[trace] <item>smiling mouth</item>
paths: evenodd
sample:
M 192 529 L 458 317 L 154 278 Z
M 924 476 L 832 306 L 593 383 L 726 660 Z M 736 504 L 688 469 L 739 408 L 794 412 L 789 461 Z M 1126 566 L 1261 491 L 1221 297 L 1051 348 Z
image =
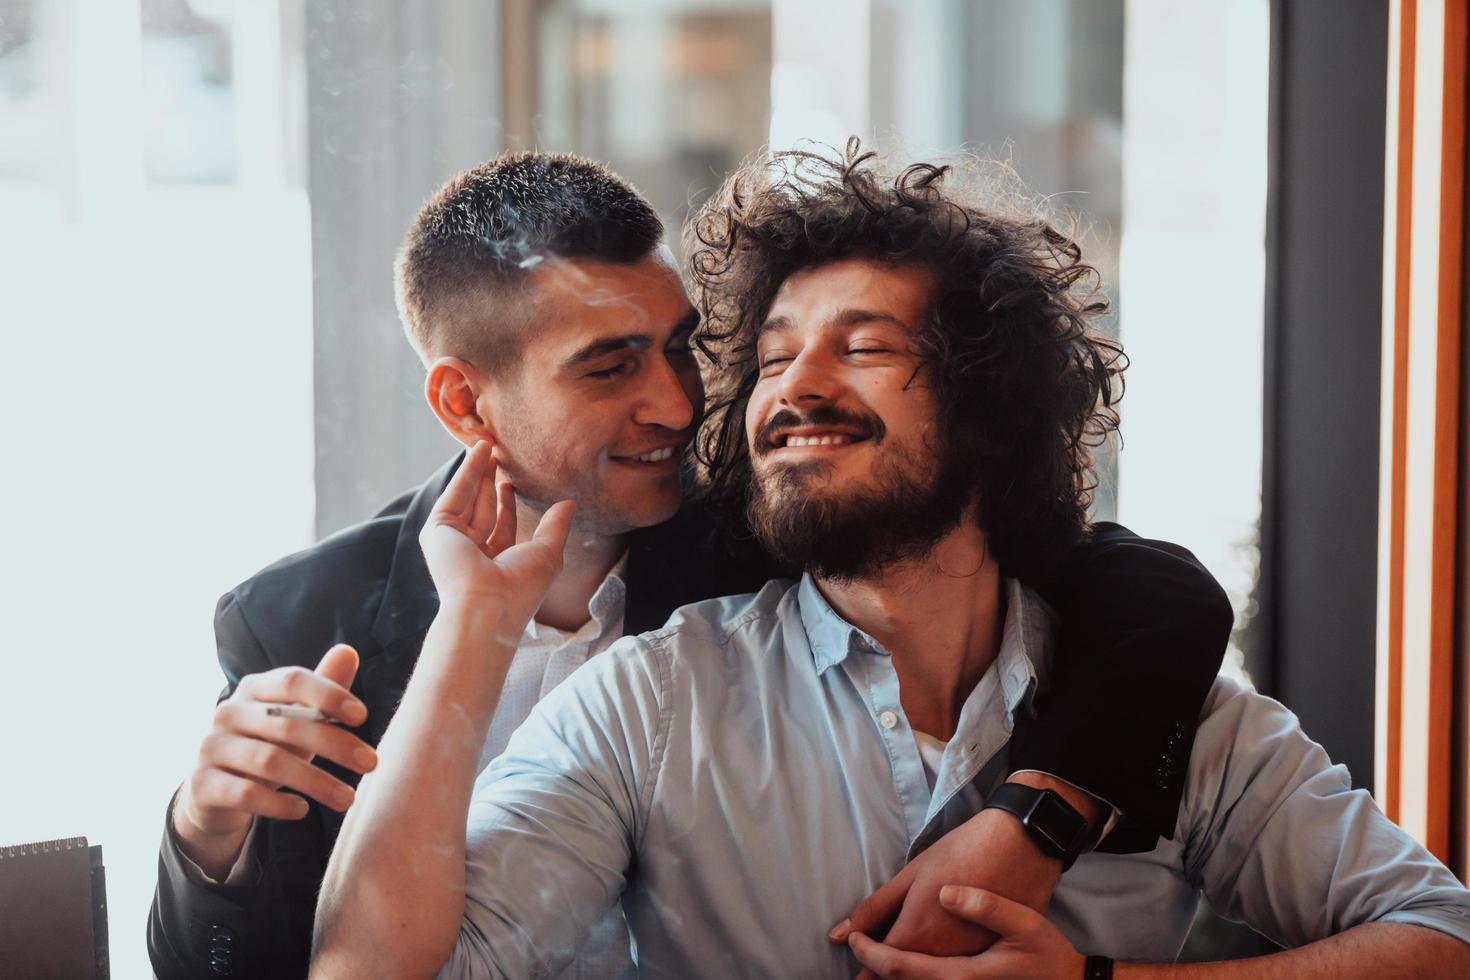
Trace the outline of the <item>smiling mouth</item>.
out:
M 789 448 L 827 448 L 847 446 L 868 440 L 868 436 L 847 432 L 836 432 L 829 431 L 804 434 L 793 432 L 778 433 L 772 437 L 769 452 Z
M 677 456 L 681 447 L 677 446 L 667 446 L 643 453 L 634 455 L 615 456 L 611 457 L 616 461 L 626 463 L 655 464 L 668 462 Z
M 855 437 L 847 435 L 830 435 L 805 437 L 792 435 L 786 438 L 777 448 L 788 448 L 818 446 L 833 446 L 848 445 L 860 440 Z

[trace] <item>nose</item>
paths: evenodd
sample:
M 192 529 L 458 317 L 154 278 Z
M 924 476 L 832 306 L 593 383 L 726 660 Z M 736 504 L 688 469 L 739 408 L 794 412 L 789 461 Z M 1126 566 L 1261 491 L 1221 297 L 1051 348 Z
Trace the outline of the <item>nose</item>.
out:
M 698 371 L 691 363 L 688 370 L 681 371 L 666 357 L 651 358 L 649 372 L 642 392 L 643 396 L 634 413 L 634 421 L 641 425 L 656 425 L 681 432 L 692 424 L 697 414 L 696 403 L 702 409 L 703 391 Z
M 819 346 L 811 345 L 801 351 L 786 367 L 779 376 L 777 394 L 782 405 L 791 406 L 807 405 L 832 400 L 837 383 L 836 375 L 829 358 Z

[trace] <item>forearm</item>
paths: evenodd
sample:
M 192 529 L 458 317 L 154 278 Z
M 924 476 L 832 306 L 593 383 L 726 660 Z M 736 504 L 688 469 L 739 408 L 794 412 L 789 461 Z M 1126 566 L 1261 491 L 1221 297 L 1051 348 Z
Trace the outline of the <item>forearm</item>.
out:
M 1114 971 L 1115 980 L 1224 980 L 1238 977 L 1253 980 L 1369 980 L 1423 980 L 1470 977 L 1470 945 L 1431 929 L 1399 923 L 1368 923 L 1296 949 L 1241 961 L 1200 964 L 1118 964 Z
M 380 743 L 378 768 L 363 780 L 330 860 L 318 905 L 312 967 L 313 976 L 431 975 L 451 952 L 463 916 L 466 820 L 479 758 L 517 638 L 503 635 L 501 609 L 445 604 L 431 626 L 403 701 Z

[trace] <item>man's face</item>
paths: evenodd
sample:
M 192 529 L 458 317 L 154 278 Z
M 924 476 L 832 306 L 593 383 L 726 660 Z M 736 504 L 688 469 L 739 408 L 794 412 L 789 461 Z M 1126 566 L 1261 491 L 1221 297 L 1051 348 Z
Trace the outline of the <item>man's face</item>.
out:
M 496 425 L 502 460 L 521 497 L 540 509 L 566 497 L 579 502 L 577 525 L 595 533 L 620 533 L 668 520 L 679 506 L 681 457 L 703 411 L 703 389 L 689 341 L 697 319 L 667 252 L 662 252 L 627 266 L 586 261 L 552 261 L 532 272 L 534 304 L 520 362 L 506 380 L 486 387 L 484 410 Z
M 795 273 L 781 285 L 757 340 L 759 377 L 746 411 L 746 428 L 755 482 L 750 510 L 752 524 L 763 544 L 779 559 L 834 578 L 864 578 L 881 571 L 889 563 L 922 554 L 958 523 L 971 496 L 952 476 L 951 440 L 939 423 L 938 406 L 913 342 L 928 308 L 935 277 L 925 269 L 850 258 Z

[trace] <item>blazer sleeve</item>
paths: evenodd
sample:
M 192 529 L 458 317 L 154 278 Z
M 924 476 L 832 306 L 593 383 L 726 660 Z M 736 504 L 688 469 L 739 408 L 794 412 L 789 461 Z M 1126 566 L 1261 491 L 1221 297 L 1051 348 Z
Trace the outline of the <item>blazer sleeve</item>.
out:
M 157 887 L 149 915 L 147 945 L 154 971 L 160 980 L 221 976 L 244 977 L 277 977 L 304 976 L 309 953 L 315 891 L 301 897 L 290 882 L 300 876 L 308 886 L 310 874 L 292 874 L 291 868 L 325 866 L 327 850 L 318 815 L 314 811 L 290 828 L 292 860 L 282 861 L 279 829 L 266 819 L 257 830 L 255 845 L 260 871 L 251 882 L 232 885 L 202 884 L 189 874 L 166 817 L 159 857 Z M 218 657 L 228 682 L 219 699 L 229 697 L 242 676 L 273 668 L 271 658 L 247 622 L 234 592 L 221 598 L 214 617 Z
M 1152 850 L 1159 834 L 1172 839 L 1199 715 L 1220 667 L 1233 623 L 1233 610 L 1222 588 L 1193 555 L 1178 545 L 1140 538 L 1119 525 L 1099 523 L 1088 540 L 1076 546 L 1062 563 L 1033 585 L 1055 608 L 1061 621 L 1050 688 L 1038 701 L 1035 718 L 1019 723 L 1012 739 L 1011 770 L 1038 770 L 1069 781 L 1117 807 L 1124 817 L 1098 850 L 1122 852 Z

